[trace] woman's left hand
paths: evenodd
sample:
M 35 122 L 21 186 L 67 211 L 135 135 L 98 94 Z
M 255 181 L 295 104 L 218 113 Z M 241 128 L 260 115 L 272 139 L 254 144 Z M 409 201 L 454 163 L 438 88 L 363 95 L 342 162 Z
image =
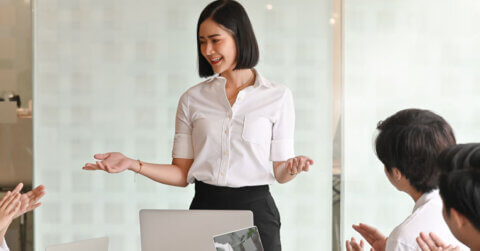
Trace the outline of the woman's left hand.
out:
M 293 176 L 294 175 L 301 173 L 303 171 L 309 171 L 310 166 L 313 165 L 314 161 L 308 157 L 306 156 L 297 156 L 286 161 L 286 168 L 288 173 Z

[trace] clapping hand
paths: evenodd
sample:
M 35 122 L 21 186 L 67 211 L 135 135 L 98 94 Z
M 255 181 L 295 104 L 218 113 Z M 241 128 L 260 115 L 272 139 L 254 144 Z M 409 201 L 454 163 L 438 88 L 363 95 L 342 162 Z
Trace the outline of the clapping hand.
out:
M 39 185 L 34 189 L 26 193 L 20 195 L 20 207 L 16 214 L 14 218 L 18 217 L 25 213 L 29 212 L 35 209 L 40 206 L 41 206 L 41 202 L 37 202 L 45 195 L 45 186 L 41 185 Z M 19 183 L 12 192 L 13 193 L 20 193 L 21 189 L 23 188 L 23 184 Z
M 417 243 L 421 249 L 423 251 L 461 251 L 460 247 L 453 247 L 455 246 L 445 244 L 436 234 L 432 233 L 428 235 L 422 232 L 421 231 L 420 235 L 416 239 Z
M 348 239 L 346 242 L 346 250 L 349 251 L 363 251 L 364 246 L 364 242 L 362 239 L 359 244 L 353 236 L 350 241 Z
M 354 230 L 361 234 L 364 239 L 371 245 L 373 251 L 384 251 L 386 244 L 386 237 L 379 231 L 375 228 L 365 224 L 361 223 L 358 225 L 353 225 Z M 363 250 L 363 240 L 358 244 L 353 237 L 351 240 L 346 242 L 347 251 L 358 251 Z

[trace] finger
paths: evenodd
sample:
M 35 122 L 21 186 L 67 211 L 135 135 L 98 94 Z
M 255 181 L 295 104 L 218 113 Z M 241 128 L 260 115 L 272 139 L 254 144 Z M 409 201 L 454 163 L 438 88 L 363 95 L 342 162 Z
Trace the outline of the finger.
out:
M 39 185 L 33 190 L 28 193 L 29 198 L 36 201 L 43 197 L 46 194 L 45 187 L 44 185 Z
M 3 209 L 6 210 L 7 210 L 7 208 L 12 204 L 12 200 L 13 202 L 17 197 L 18 199 L 19 194 L 18 193 L 14 194 L 15 193 L 10 193 L 9 197 L 5 202 L 3 206 Z
M 26 212 L 29 212 L 41 206 L 43 204 L 40 202 L 33 205 L 31 205 L 27 208 Z
M 308 158 L 309 165 L 313 165 L 314 163 L 314 161 L 312 159 Z
M 310 170 L 310 166 L 308 164 L 304 169 L 305 172 L 308 172 Z
M 11 212 L 13 209 L 17 207 L 20 201 L 20 193 L 19 195 L 18 193 L 14 195 L 8 204 L 5 209 L 7 212 Z
M 421 239 L 427 244 L 430 249 L 435 250 L 436 250 L 436 246 L 437 247 L 434 242 L 430 237 L 430 236 L 422 232 L 420 234 Z
M 441 247 L 446 246 L 446 244 L 444 242 L 439 236 L 432 232 L 430 232 L 429 235 L 430 237 L 436 245 L 436 246 Z
M 19 201 L 15 201 L 17 202 L 13 204 L 13 208 L 8 212 L 8 216 L 14 218 L 12 217 L 16 217 L 17 212 L 19 212 L 21 207 L 21 203 Z M 18 214 L 17 216 L 19 216 Z
M 291 168 L 290 172 L 291 174 L 295 174 L 297 173 L 296 170 L 297 161 L 296 158 L 293 158 L 291 162 Z
M 307 159 L 306 164 L 303 170 L 307 172 L 309 171 L 311 163 L 310 163 Z
M 377 239 L 373 237 L 367 232 L 362 229 L 359 229 L 358 233 L 360 233 L 363 238 L 371 245 L 374 245 L 372 244 L 378 240 L 379 239 Z
M 352 238 L 351 245 L 353 249 L 354 250 L 358 251 L 362 249 L 361 248 L 359 244 L 358 244 L 354 238 Z
M 309 162 L 306 160 L 304 163 L 302 170 L 303 171 L 308 171 L 309 170 L 309 166 L 310 166 Z
M 373 238 L 378 239 L 384 239 L 385 237 L 384 235 L 375 228 L 366 224 L 360 222 L 359 227 L 363 229 L 370 234 Z
M 102 170 L 106 171 L 105 167 L 102 162 L 98 161 L 96 161 L 96 166 Z
M 45 191 L 45 187 L 44 185 L 40 185 L 38 186 L 34 189 L 29 192 L 36 193 L 40 193 L 44 191 Z
M 417 237 L 416 240 L 416 241 L 418 245 L 422 251 L 430 251 L 430 249 L 426 243 L 425 243 L 421 237 Z
M 292 161 L 290 160 L 288 160 L 286 164 L 286 165 L 287 170 L 290 174 L 292 170 Z
M 363 238 L 365 238 L 370 245 L 372 245 L 375 240 L 371 234 L 364 229 L 362 228 L 358 225 L 353 225 L 354 230 L 361 234 Z
M 25 212 L 27 209 L 30 203 L 29 204 L 29 199 L 27 195 L 26 194 L 22 194 L 24 195 L 21 195 L 20 199 L 20 203 L 21 207 L 20 208 L 20 212 Z
M 305 165 L 305 160 L 304 158 L 300 158 L 299 163 L 299 165 L 297 167 L 297 173 L 303 172 L 302 171 Z
M 85 166 L 81 168 L 84 170 L 103 170 L 99 168 L 95 166 L 96 167 L 90 166 Z
M 43 197 L 46 193 L 45 191 L 41 190 L 33 192 L 31 191 L 29 192 L 27 201 L 29 205 L 33 205 L 34 204 Z
M 23 188 L 23 183 L 19 183 L 14 189 L 12 192 L 13 193 L 20 193 L 22 188 Z
M 363 249 L 364 245 L 364 241 L 362 240 L 361 239 L 360 244 L 361 249 Z
M 102 154 L 96 154 L 95 153 L 94 158 L 98 160 L 103 160 L 109 157 L 111 153 L 106 153 Z
M 297 161 L 295 172 L 297 173 L 300 173 L 302 169 L 302 158 L 298 158 L 296 159 Z
M 0 201 L 0 208 L 4 208 L 4 206 L 6 202 L 10 197 L 11 196 L 11 192 L 9 191 L 7 191 L 7 192 L 2 198 Z
M 349 251 L 353 251 L 352 247 L 349 241 L 347 239 L 346 244 L 346 250 Z
M 88 168 L 88 170 L 103 170 L 101 169 L 95 164 L 91 163 L 87 163 L 83 168 L 84 169 Z

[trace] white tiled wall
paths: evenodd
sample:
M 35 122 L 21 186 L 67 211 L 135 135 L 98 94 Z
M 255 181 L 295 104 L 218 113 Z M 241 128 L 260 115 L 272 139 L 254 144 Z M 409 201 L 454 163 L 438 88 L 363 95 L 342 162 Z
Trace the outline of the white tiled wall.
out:
M 202 80 L 197 76 L 195 37 L 196 21 L 202 9 L 208 2 L 195 0 L 163 1 L 143 0 L 97 1 L 44 0 L 35 2 L 34 23 L 35 53 L 34 98 L 35 184 L 46 184 L 48 193 L 35 219 L 36 249 L 41 251 L 46 245 L 107 235 L 111 238 L 111 250 L 139 250 L 138 210 L 142 208 L 187 208 L 193 195 L 193 185 L 185 189 L 165 186 L 138 176 L 135 184 L 132 173 L 112 174 L 84 172 L 80 169 L 86 161 L 91 161 L 94 152 L 121 151 L 129 156 L 151 162 L 166 163 L 170 162 L 174 120 L 178 99 L 187 88 Z M 296 153 L 312 156 L 316 162 L 312 171 L 285 185 L 273 185 L 272 189 L 282 215 L 282 237 L 284 250 L 329 250 L 331 243 L 331 125 L 332 37 L 329 22 L 331 7 L 329 1 L 263 1 L 242 1 L 252 20 L 261 49 L 261 59 L 258 68 L 265 77 L 290 87 L 294 94 L 297 114 Z M 266 5 L 271 4 L 272 10 L 267 10 Z
M 345 0 L 345 124 L 344 159 L 345 163 L 343 199 L 343 227 L 344 239 L 353 236 L 359 237 L 350 226 L 362 222 L 369 223 L 380 228 L 386 235 L 412 211 L 414 203 L 405 193 L 398 192 L 386 179 L 381 162 L 374 155 L 373 141 L 375 136 L 375 127 L 379 121 L 402 109 L 415 107 L 429 109 L 439 114 L 449 121 L 455 131 L 459 142 L 480 141 L 480 100 L 480 51 L 478 46 L 480 42 L 479 18 L 480 2 L 474 0 L 454 1 L 449 0 L 405 1 L 361 1 Z

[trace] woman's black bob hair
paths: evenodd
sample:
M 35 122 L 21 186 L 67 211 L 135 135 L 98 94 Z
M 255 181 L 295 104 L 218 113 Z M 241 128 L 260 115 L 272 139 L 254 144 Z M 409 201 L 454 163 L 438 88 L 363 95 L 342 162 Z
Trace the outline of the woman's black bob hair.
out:
M 210 18 L 217 23 L 231 32 L 236 42 L 237 54 L 235 70 L 253 68 L 258 63 L 259 57 L 259 50 L 256 38 L 251 23 L 245 10 L 239 3 L 233 0 L 216 0 L 206 6 L 200 15 L 197 25 L 197 48 L 199 73 L 200 77 L 207 77 L 213 75 L 214 73 L 212 68 L 208 61 L 202 56 L 201 51 L 199 37 L 199 30 L 200 26 L 205 20 Z

